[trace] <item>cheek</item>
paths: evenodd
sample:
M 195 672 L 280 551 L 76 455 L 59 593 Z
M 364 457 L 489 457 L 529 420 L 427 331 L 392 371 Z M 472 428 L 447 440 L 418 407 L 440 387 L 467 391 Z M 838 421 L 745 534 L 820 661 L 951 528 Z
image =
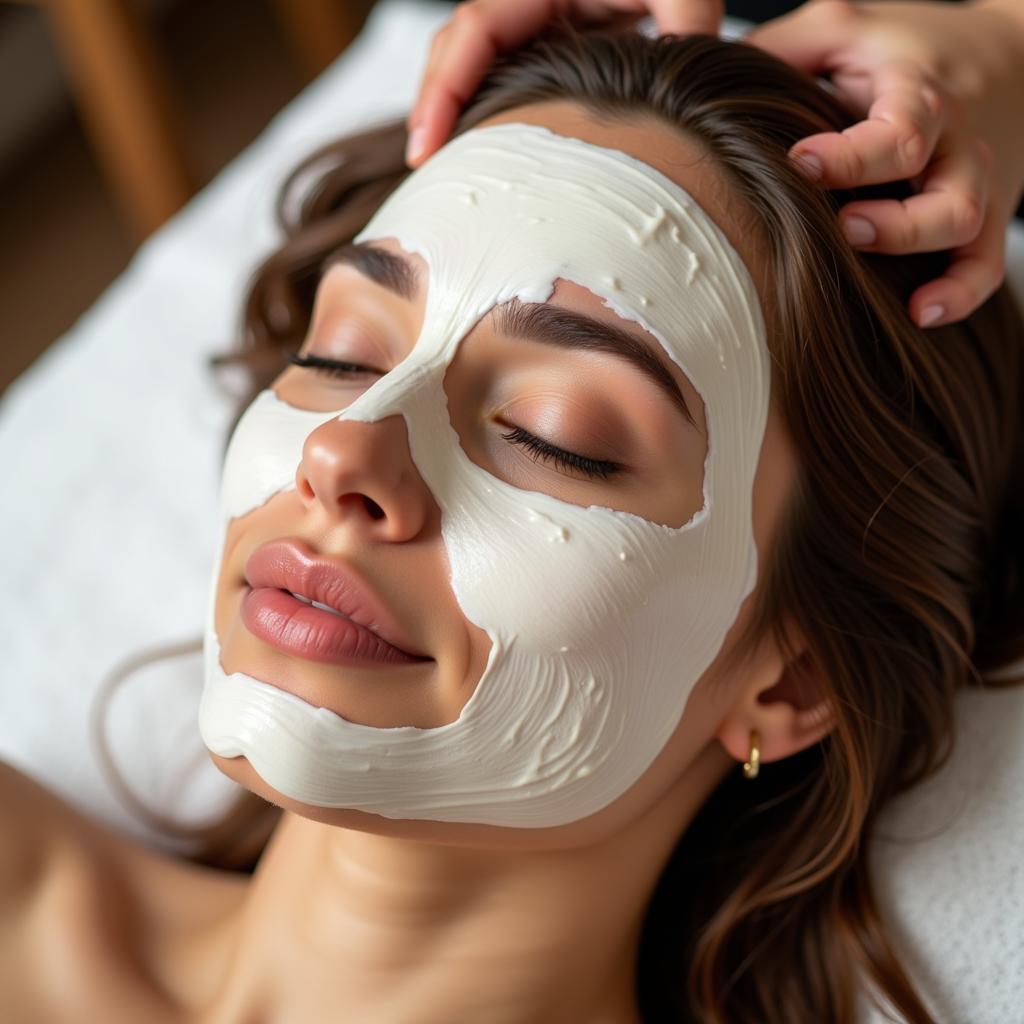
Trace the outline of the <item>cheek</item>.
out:
M 615 625 L 617 581 L 608 577 L 623 565 L 607 554 L 595 565 L 595 538 L 591 529 L 591 543 L 584 545 L 579 534 L 586 529 L 560 510 L 546 512 L 528 508 L 517 511 L 522 521 L 508 529 L 508 514 L 488 524 L 478 519 L 472 532 L 450 527 L 443 533 L 452 568 L 452 582 L 459 605 L 472 621 L 500 628 L 516 645 L 539 657 L 556 657 L 570 649 L 591 648 L 603 625 Z
M 239 641 L 245 635 L 236 633 L 240 628 L 240 608 L 247 586 L 244 575 L 246 560 L 255 548 L 265 541 L 293 533 L 297 514 L 301 513 L 296 492 L 292 490 L 277 493 L 262 505 L 240 516 L 230 518 L 225 528 L 223 548 L 215 585 L 214 625 L 221 644 L 225 670 L 232 671 L 236 666 L 229 663 Z
M 761 566 L 766 564 L 796 487 L 798 464 L 793 442 L 780 413 L 772 402 L 770 406 L 753 487 L 752 512 L 753 532 Z
M 280 492 L 292 489 L 306 439 L 317 428 L 337 416 L 337 411 L 309 411 L 292 407 L 279 399 L 272 390 L 266 390 L 259 394 L 240 419 L 232 435 L 225 457 L 221 485 L 222 515 L 238 518 L 259 507 Z
M 750 627 L 756 607 L 766 584 L 766 577 L 793 494 L 797 478 L 798 465 L 790 436 L 780 414 L 771 404 L 753 486 L 752 503 L 752 532 L 758 560 L 758 575 L 755 589 L 746 596 L 716 658 L 704 675 L 694 694 L 694 703 L 709 709 L 708 713 L 718 720 L 732 707 L 742 687 L 750 682 L 749 671 L 737 662 L 736 656 L 742 653 L 744 665 L 765 664 L 777 653 L 772 637 L 759 637 L 754 651 L 740 652 L 739 645 Z

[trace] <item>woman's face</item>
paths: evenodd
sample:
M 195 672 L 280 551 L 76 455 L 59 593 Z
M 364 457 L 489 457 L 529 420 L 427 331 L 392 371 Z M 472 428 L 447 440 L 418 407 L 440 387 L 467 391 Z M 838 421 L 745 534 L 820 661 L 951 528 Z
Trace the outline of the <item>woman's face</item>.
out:
M 212 610 L 223 670 L 253 677 L 353 723 L 373 728 L 434 730 L 457 722 L 494 654 L 494 638 L 472 620 L 453 586 L 452 550 L 443 537 L 443 500 L 428 484 L 412 453 L 407 417 L 396 413 L 370 421 L 313 417 L 294 469 L 294 485 L 228 522 Z M 666 528 L 683 528 L 703 509 L 710 420 L 699 387 L 651 333 L 634 320 L 618 315 L 594 290 L 560 277 L 545 302 L 504 301 L 481 316 L 459 343 L 442 376 L 448 417 L 463 452 L 474 465 L 519 492 L 548 496 L 581 509 L 612 509 Z M 276 399 L 295 409 L 324 414 L 344 410 L 409 356 L 424 327 L 432 271 L 426 260 L 390 235 L 343 247 L 329 265 L 317 290 L 312 325 L 299 353 L 306 365 L 291 365 L 271 386 Z M 484 122 L 533 124 L 633 156 L 682 186 L 729 239 L 763 296 L 763 264 L 738 203 L 732 201 L 716 169 L 693 144 L 653 119 L 604 125 L 569 101 L 519 108 Z M 713 737 L 721 718 L 738 698 L 745 680 L 721 678 L 718 668 L 725 661 L 755 599 L 757 590 L 747 594 L 714 660 L 698 678 L 684 713 L 646 772 L 609 805 L 587 819 L 600 830 L 627 820 L 660 796 Z M 758 565 L 763 566 L 793 477 L 793 457 L 776 413 L 769 409 L 752 485 L 752 530 Z M 363 591 L 362 628 L 290 595 L 259 578 L 283 560 L 306 565 L 324 559 Z M 488 827 L 388 820 L 353 810 L 296 801 L 271 787 L 245 758 L 213 756 L 222 770 L 274 802 L 320 820 L 407 835 Z M 535 513 L 549 524 L 552 555 L 567 539 L 564 528 L 542 512 Z M 619 552 L 626 571 L 632 551 Z M 586 829 L 580 821 L 562 829 Z

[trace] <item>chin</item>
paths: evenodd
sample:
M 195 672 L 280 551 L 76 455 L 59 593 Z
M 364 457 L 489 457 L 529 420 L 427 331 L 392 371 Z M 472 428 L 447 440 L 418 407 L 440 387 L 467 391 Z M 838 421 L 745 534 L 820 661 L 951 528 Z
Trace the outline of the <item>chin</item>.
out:
M 586 818 L 558 826 L 534 829 L 478 824 L 409 819 L 395 819 L 360 810 L 319 806 L 295 800 L 278 791 L 262 778 L 243 754 L 229 759 L 210 752 L 209 756 L 221 772 L 267 802 L 294 816 L 342 829 L 374 835 L 437 845 L 498 851 L 551 851 L 577 848 L 605 841 L 620 825 L 617 814 L 606 809 Z
M 210 752 L 209 756 L 218 769 L 226 776 L 259 797 L 287 812 L 306 819 L 341 828 L 382 835 L 425 840 L 440 841 L 442 832 L 469 830 L 512 831 L 491 829 L 486 826 L 464 825 L 425 821 L 393 819 L 359 810 L 318 806 L 295 800 L 278 791 L 263 779 L 244 755 L 229 758 Z

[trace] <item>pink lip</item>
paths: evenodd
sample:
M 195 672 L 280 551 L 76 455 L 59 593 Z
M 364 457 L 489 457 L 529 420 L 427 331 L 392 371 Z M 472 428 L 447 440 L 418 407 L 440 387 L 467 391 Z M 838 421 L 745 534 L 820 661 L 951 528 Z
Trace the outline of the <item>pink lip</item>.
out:
M 245 575 L 251 589 L 242 602 L 242 621 L 253 635 L 281 651 L 314 661 L 348 665 L 401 664 L 431 660 L 408 641 L 382 601 L 349 566 L 317 556 L 302 542 L 281 540 L 264 544 L 254 551 L 246 563 Z M 338 616 L 298 600 L 293 592 L 342 613 Z

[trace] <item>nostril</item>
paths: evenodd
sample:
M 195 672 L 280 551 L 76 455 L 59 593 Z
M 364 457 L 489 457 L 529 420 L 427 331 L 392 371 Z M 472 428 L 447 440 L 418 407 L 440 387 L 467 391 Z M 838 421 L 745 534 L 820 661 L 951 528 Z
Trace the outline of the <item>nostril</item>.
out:
M 368 497 L 364 495 L 363 498 L 367 510 L 372 519 L 378 520 L 385 517 L 385 512 L 378 504 Z

